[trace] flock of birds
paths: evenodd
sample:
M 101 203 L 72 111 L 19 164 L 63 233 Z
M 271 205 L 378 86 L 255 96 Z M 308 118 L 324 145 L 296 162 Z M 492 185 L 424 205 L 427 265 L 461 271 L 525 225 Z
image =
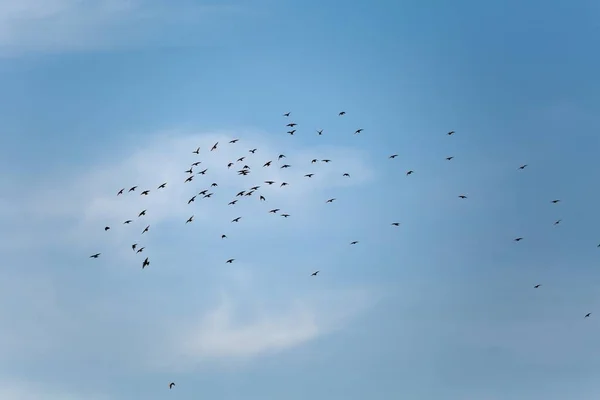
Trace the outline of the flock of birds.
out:
M 201 168 L 202 161 L 194 161 L 184 173 L 187 175 L 183 183 L 191 183 L 197 175 L 207 175 L 208 168 L 196 171 Z M 246 176 L 251 175 L 251 168 L 246 162 L 246 156 L 241 156 L 236 161 L 227 163 L 228 170 L 239 164 L 243 164 L 241 168 L 237 170 L 237 175 Z M 242 198 L 251 196 L 260 189 L 262 185 L 254 185 L 245 190 L 239 191 L 227 205 L 234 206 Z M 214 181 L 208 189 L 204 189 L 192 195 L 186 203 L 191 204 L 198 198 L 210 198 L 215 193 L 210 191 L 219 186 Z M 128 189 L 123 187 L 117 191 L 117 197 L 138 191 L 138 186 L 133 186 Z M 292 166 L 282 161 L 287 157 L 283 154 L 279 154 L 276 159 L 280 164 L 279 169 L 287 169 Z M 288 134 L 293 136 L 296 132 L 297 123 L 291 122 L 286 125 Z M 269 186 L 277 184 L 281 187 L 289 186 L 287 181 L 278 182 L 271 180 L 267 180 L 263 183 Z M 130 249 L 139 254 L 143 253 L 146 247 L 140 247 L 138 243 L 132 243 Z M 280 213 L 280 208 L 274 208 L 267 211 L 272 214 L 278 214 L 285 219 L 291 216 L 286 213 Z M 141 262 L 142 270 L 151 265 L 149 257 L 145 257 Z M 312 159 L 310 164 L 333 162 L 329 159 Z M 274 160 L 267 160 L 262 164 L 262 168 L 273 167 Z M 150 196 L 151 189 L 145 189 L 139 192 L 141 196 Z M 142 218 L 147 215 L 147 210 L 143 209 L 138 213 L 137 218 Z M 157 186 L 157 190 L 167 189 L 167 181 Z M 219 142 L 213 144 L 209 151 L 213 152 L 218 150 Z M 230 223 L 239 223 L 242 219 L 242 215 L 232 219 Z M 201 154 L 201 146 L 191 152 L 197 156 Z M 264 203 L 267 199 L 264 194 L 258 194 L 259 200 Z M 194 215 L 192 215 L 184 222 L 186 224 L 194 222 Z M 150 225 L 146 225 L 141 234 L 149 233 Z M 228 144 L 235 145 L 240 139 L 231 139 Z M 303 176 L 309 179 L 313 177 L 316 173 L 308 173 Z M 95 259 L 100 257 L 101 253 L 95 253 L 89 257 Z M 362 134 L 363 128 L 355 129 L 354 134 Z M 259 149 L 253 148 L 247 152 L 254 155 Z M 401 222 L 391 222 L 391 226 L 399 227 Z M 528 164 L 519 165 L 518 170 L 524 170 Z M 122 223 L 128 225 L 132 223 L 133 219 L 128 219 Z M 231 264 L 236 260 L 230 257 L 225 263 Z M 333 203 L 337 198 L 330 198 L 324 202 Z M 513 241 L 518 242 L 522 241 L 524 237 L 516 237 Z M 172 390 L 175 386 L 175 382 L 170 382 L 168 386 Z M 391 154 L 388 159 L 395 159 L 399 154 Z M 407 170 L 406 176 L 414 174 L 414 170 Z M 347 112 L 341 111 L 337 115 L 342 118 Z M 349 242 L 350 245 L 356 245 L 360 242 L 356 240 Z M 282 117 L 289 118 L 292 113 L 286 112 Z M 467 200 L 467 195 L 461 194 L 458 198 Z M 317 270 L 310 275 L 315 277 L 321 272 Z M 350 174 L 343 172 L 342 177 L 350 178 Z M 559 198 L 550 201 L 555 204 L 560 203 Z M 448 131 L 447 136 L 455 135 L 455 131 Z M 454 160 L 454 156 L 447 156 L 446 161 Z M 319 135 L 323 135 L 323 129 L 315 131 Z M 541 283 L 533 286 L 536 290 L 541 287 Z M 561 219 L 554 221 L 554 225 L 560 224 Z M 108 231 L 112 228 L 105 225 L 104 230 Z M 590 317 L 592 313 L 586 313 L 584 318 Z M 227 239 L 226 235 L 222 234 L 220 239 Z

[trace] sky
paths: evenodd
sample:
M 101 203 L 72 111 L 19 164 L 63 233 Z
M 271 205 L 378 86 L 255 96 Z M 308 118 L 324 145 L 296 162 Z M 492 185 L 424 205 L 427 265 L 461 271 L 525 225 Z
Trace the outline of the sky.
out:
M 600 54 L 595 50 L 600 29 L 600 7 L 596 1 L 550 2 L 535 1 L 353 1 L 232 0 L 225 2 L 146 0 L 1 0 L 0 19 L 0 398 L 4 400 L 242 399 L 385 400 L 392 398 L 513 400 L 597 399 L 599 395 L 600 270 L 599 159 Z M 236 193 L 256 185 L 261 188 L 229 206 Z M 192 182 L 184 183 L 191 163 L 198 161 Z M 187 200 L 205 188 L 213 197 Z M 248 176 L 236 175 L 245 163 L 251 168 Z M 287 133 L 290 121 L 298 124 L 294 136 Z M 130 249 L 133 243 L 145 248 L 140 255 Z

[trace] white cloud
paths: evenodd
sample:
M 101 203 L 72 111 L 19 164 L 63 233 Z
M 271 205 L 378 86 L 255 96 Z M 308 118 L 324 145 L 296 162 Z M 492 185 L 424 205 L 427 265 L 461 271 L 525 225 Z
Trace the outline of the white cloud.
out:
M 165 38 L 169 32 L 189 24 L 206 25 L 218 15 L 232 15 L 240 8 L 228 5 L 218 6 L 177 2 L 175 8 L 173 3 L 160 0 L 24 0 L 16 1 L 2 0 L 0 4 L 0 50 L 2 54 L 17 54 L 33 51 L 70 51 L 87 49 L 137 45 L 147 40 Z
M 57 356 L 74 366 L 86 359 L 132 369 L 193 368 L 207 360 L 246 360 L 299 346 L 338 329 L 376 300 L 371 289 L 349 287 L 330 289 L 308 275 L 320 265 L 302 265 L 302 247 L 296 254 L 274 248 L 269 252 L 285 256 L 288 274 L 272 276 L 264 270 L 279 265 L 259 249 L 260 237 L 268 231 L 277 236 L 283 233 L 299 238 L 333 209 L 324 202 L 334 192 L 365 184 L 374 177 L 365 154 L 352 148 L 300 147 L 290 141 L 278 141 L 261 132 L 191 134 L 170 132 L 148 136 L 122 158 L 80 169 L 45 184 L 13 187 L 18 180 L 8 185 L 15 197 L 4 199 L 11 215 L 0 215 L 7 275 L 0 285 L 1 303 L 18 305 L 0 309 L 0 323 L 5 326 L 0 335 L 1 368 L 16 360 L 23 364 Z M 129 245 L 143 239 L 152 265 L 143 273 Z M 208 168 L 207 175 L 196 175 L 192 183 L 184 183 L 187 169 L 195 159 L 203 162 L 195 171 Z M 188 206 L 187 200 L 201 189 L 208 188 L 217 181 L 214 198 L 200 199 Z M 253 196 L 240 198 L 236 206 L 227 205 L 237 192 L 255 185 L 262 186 Z M 216 243 L 234 254 L 237 262 L 225 268 L 212 268 L 230 257 Z M 267 212 L 271 207 L 292 213 L 289 221 Z M 134 193 L 116 197 L 117 190 L 136 185 L 140 188 Z M 240 176 L 235 172 L 245 163 L 251 167 L 250 176 Z M 266 179 L 291 183 L 286 187 L 264 185 Z M 223 226 L 231 231 L 231 242 L 220 241 Z M 226 165 L 243 156 L 248 158 L 229 170 Z M 312 158 L 331 158 L 332 163 L 311 163 Z M 244 217 L 240 224 L 231 224 L 232 215 Z M 140 237 L 141 230 L 150 223 L 150 234 Z M 97 261 L 88 258 L 94 251 L 103 253 Z M 184 221 L 193 213 L 197 219 L 188 226 Z M 140 210 L 148 209 L 148 217 L 137 219 Z M 198 237 L 213 231 L 215 240 Z M 149 197 L 138 194 L 143 188 L 151 190 Z M 220 142 L 217 152 L 208 151 L 215 142 Z M 295 284 L 297 276 L 303 277 L 306 285 Z M 135 220 L 131 226 L 121 224 L 126 218 Z M 162 182 L 168 182 L 165 190 L 155 190 Z M 262 168 L 267 160 L 273 160 L 272 167 Z M 235 144 L 227 143 L 235 136 L 241 140 Z M 201 151 L 198 156 L 191 152 L 200 145 Z M 315 178 L 304 178 L 308 172 L 315 172 Z M 277 159 L 281 152 L 287 157 L 279 163 Z M 261 194 L 268 198 L 266 203 L 258 201 Z M 281 170 L 283 161 L 293 167 Z M 204 251 L 198 263 L 198 246 Z M 30 263 L 26 274 L 20 265 Z M 113 227 L 108 233 L 102 229 L 105 225 Z M 350 180 L 341 175 L 350 171 Z M 257 147 L 256 155 L 248 152 Z M 127 268 L 134 261 L 135 269 Z

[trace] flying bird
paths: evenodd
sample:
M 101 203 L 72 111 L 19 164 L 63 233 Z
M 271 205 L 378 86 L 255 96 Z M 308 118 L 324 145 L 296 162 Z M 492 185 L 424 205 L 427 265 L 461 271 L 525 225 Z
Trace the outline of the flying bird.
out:
M 231 162 L 230 163 L 229 162 L 227 166 L 228 168 L 228 169 L 235 164 Z
M 145 210 L 141 211 L 138 215 L 138 217 L 145 216 L 147 211 L 148 210 Z
M 451 156 L 448 156 L 450 157 L 446 157 L 446 160 L 450 161 L 451 160 L 455 157 Z
M 362 132 L 363 131 L 362 127 L 361 129 L 357 129 L 354 133 L 354 134 L 358 134 Z
M 519 169 L 521 170 L 525 169 L 528 165 L 526 164 L 524 164 L 520 166 Z
M 462 199 L 466 199 L 468 197 L 464 195 L 459 195 L 458 197 Z
M 311 276 L 317 276 L 320 271 L 316 271 L 312 273 Z
M 136 243 L 134 243 L 131 247 L 133 251 L 135 251 L 138 244 Z
M 309 174 L 303 175 L 306 177 L 310 178 L 315 175 L 312 173 L 311 173 Z
M 298 126 L 297 125 L 296 123 L 290 123 L 285 126 L 293 128 L 294 126 Z
M 292 167 L 290 166 L 292 165 L 285 164 L 284 165 L 280 167 L 280 168 L 284 169 Z
M 533 287 L 535 288 L 539 288 L 541 285 L 542 284 L 537 284 Z
M 169 385 L 169 389 L 172 389 L 175 385 L 174 381 L 173 383 L 172 381 Z
M 278 156 L 278 160 L 282 160 L 280 159 L 285 158 L 287 157 L 283 154 L 281 154 Z
M 560 219 L 556 221 L 555 220 L 554 225 L 558 225 L 561 221 L 561 219 Z
M 287 132 L 287 133 L 291 135 L 295 135 L 293 134 L 297 131 L 295 129 Z
M 354 241 L 349 244 L 351 245 L 355 245 L 359 243 L 358 241 Z
M 267 167 L 271 165 L 272 161 L 270 161 L 266 162 L 263 166 L 263 167 Z
M 239 222 L 242 217 L 238 217 L 234 219 L 230 222 Z
M 193 163 L 192 162 L 191 166 L 194 167 L 199 165 L 203 162 L 199 161 L 198 161 Z
M 194 151 L 192 152 L 195 154 L 199 154 L 200 150 L 200 147 L 199 147 Z
M 288 214 L 281 214 L 282 217 L 287 218 L 291 215 Z
M 198 174 L 205 175 L 208 169 L 204 169 L 203 171 L 198 172 Z
M 124 190 L 124 188 L 123 188 L 119 190 L 117 194 L 117 196 L 123 194 Z
M 257 150 L 256 148 L 254 149 L 249 150 L 250 153 L 254 154 Z
M 281 187 L 286 186 L 289 184 L 287 182 L 283 182 L 280 186 Z
M 104 230 L 106 231 L 110 230 L 110 227 L 109 226 L 105 226 Z
M 232 262 L 236 259 L 230 259 L 225 262 L 227 263 L 231 263 L 229 264 L 234 263 Z
M 151 225 L 149 225 L 143 230 L 142 234 L 144 234 L 144 233 L 149 231 L 149 226 Z
M 190 182 L 192 181 L 194 176 L 192 175 L 188 177 L 185 181 L 185 183 Z
M 138 186 L 134 186 L 132 187 L 127 191 L 130 192 L 135 191 L 137 187 Z
M 148 195 L 150 191 L 148 190 L 146 190 L 142 192 L 141 191 L 140 195 L 146 195 L 146 196 Z
M 194 173 L 193 172 L 193 168 L 191 168 L 185 171 L 183 172 L 190 174 Z
M 587 313 L 584 317 L 585 318 L 587 318 L 591 316 L 591 313 Z
M 126 220 L 126 222 L 125 220 L 123 224 L 129 224 L 133 221 L 131 220 Z
M 394 159 L 394 158 L 398 157 L 398 154 L 394 154 L 389 156 L 390 159 Z
M 187 204 L 189 204 L 195 201 L 196 197 L 197 196 L 194 196 L 188 200 Z
M 312 161 L 311 159 L 311 163 L 316 163 L 319 161 L 317 159 L 313 159 Z
M 265 197 L 261 195 L 259 199 L 261 201 L 266 201 L 266 198 Z
M 228 142 L 231 144 L 234 144 L 240 140 L 238 139 L 234 139 Z
M 349 177 L 351 176 L 347 173 L 345 173 L 344 172 L 343 177 Z
M 522 237 L 518 237 L 513 240 L 517 242 L 518 242 L 524 239 Z
M 212 151 L 216 150 L 219 142 L 217 142 L 212 146 L 211 151 Z
M 556 204 L 557 203 L 561 201 L 559 200 L 552 200 L 552 203 Z
M 337 200 L 334 198 L 330 198 L 332 199 L 329 199 L 325 202 L 328 203 L 333 203 L 333 201 Z
M 150 265 L 149 259 L 148 257 L 143 261 L 142 268 L 143 270 L 145 267 Z
M 345 111 L 341 111 L 341 113 L 340 111 L 338 115 L 341 116 L 345 115 L 347 113 Z
M 415 172 L 413 170 L 409 170 L 406 174 L 407 176 L 412 174 Z
M 455 132 L 456 131 L 451 131 L 446 134 L 449 135 L 449 136 L 454 134 Z
M 401 224 L 397 222 L 395 222 L 390 225 L 394 226 L 398 226 Z
M 228 237 L 224 234 L 222 234 L 221 237 L 223 239 Z
M 146 247 L 142 247 L 138 249 L 136 253 L 142 253 L 145 248 Z
M 159 188 L 156 189 L 161 189 L 166 187 L 167 183 L 166 182 L 164 183 L 157 187 Z
M 91 255 L 90 258 L 97 258 L 99 257 L 101 253 L 98 253 Z
M 278 212 L 280 209 L 276 208 L 278 209 L 273 209 L 268 212 L 270 213 L 274 213 L 274 214 Z
M 193 221 L 194 215 L 191 216 L 191 218 L 190 216 L 186 222 L 187 223 L 185 224 L 190 223 Z
M 288 112 L 282 115 L 285 117 L 289 117 L 291 113 L 290 112 Z
M 266 184 L 271 185 L 275 183 L 274 181 L 265 181 Z
M 244 162 L 242 161 L 246 158 L 244 157 L 239 157 L 241 158 L 237 159 L 237 162 Z
M 237 201 L 238 200 L 234 200 L 230 202 L 229 201 L 228 205 L 235 205 Z
M 322 135 L 323 131 L 323 129 L 319 130 L 317 130 L 318 135 Z
M 327 163 L 331 162 L 332 161 L 328 159 L 324 159 L 320 161 Z

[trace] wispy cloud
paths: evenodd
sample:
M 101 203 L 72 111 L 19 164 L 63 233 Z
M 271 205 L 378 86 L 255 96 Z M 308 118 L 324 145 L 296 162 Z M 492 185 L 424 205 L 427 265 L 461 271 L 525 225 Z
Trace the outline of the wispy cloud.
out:
M 63 183 L 13 187 L 16 197 L 3 199 L 11 213 L 0 215 L 6 277 L 0 285 L 0 301 L 19 305 L 1 310 L 0 321 L 6 328 L 0 332 L 0 369 L 17 362 L 24 366 L 60 355 L 65 372 L 84 360 L 118 365 L 125 369 L 189 370 L 208 360 L 237 363 L 299 346 L 335 331 L 376 301 L 375 291 L 363 286 L 325 287 L 309 275 L 319 264 L 303 265 L 302 248 L 297 255 L 279 244 L 261 251 L 263 234 L 299 241 L 311 227 L 333 209 L 324 203 L 332 190 L 343 190 L 369 182 L 375 175 L 362 152 L 349 148 L 284 148 L 261 132 L 243 132 L 238 143 L 227 143 L 239 134 L 224 132 L 200 134 L 171 132 L 150 136 L 119 161 L 94 165 L 64 177 Z M 193 171 L 208 170 L 206 175 L 196 175 L 193 181 L 185 184 L 186 170 L 196 160 L 203 162 Z M 253 196 L 237 197 L 239 204 L 228 206 L 236 193 L 257 184 L 260 188 Z M 188 198 L 205 188 L 215 193 L 214 197 L 187 204 Z M 288 220 L 267 212 L 274 207 L 293 214 Z M 137 241 L 148 249 L 137 256 L 129 246 Z M 250 176 L 239 176 L 236 171 L 247 163 L 251 168 Z M 267 179 L 291 184 L 287 187 L 264 185 Z M 141 261 L 148 254 L 152 266 L 142 272 Z M 312 159 L 332 158 L 332 163 L 311 163 Z M 238 225 L 229 222 L 235 215 L 244 217 Z M 141 230 L 149 223 L 152 231 L 141 237 Z M 99 260 L 89 260 L 90 253 L 101 252 Z M 286 270 L 275 271 L 282 260 L 286 260 Z M 224 267 L 226 258 L 236 258 L 235 264 Z M 226 229 L 231 238 L 224 241 L 219 236 Z M 195 222 L 186 226 L 185 220 L 194 213 Z M 148 210 L 147 217 L 136 217 L 143 208 Z M 219 149 L 210 153 L 209 148 L 218 141 Z M 150 189 L 150 196 L 140 196 L 142 189 Z M 347 170 L 353 174 L 350 180 L 341 175 Z M 138 186 L 137 192 L 127 193 L 129 186 Z M 156 190 L 162 182 L 167 182 L 166 189 Z M 120 188 L 126 188 L 123 196 L 115 195 Z M 315 172 L 315 178 L 304 178 L 308 172 Z M 125 219 L 134 219 L 132 225 L 123 225 Z M 293 166 L 288 169 L 279 168 L 284 162 Z M 272 167 L 262 167 L 268 160 L 273 160 Z M 200 145 L 200 156 L 191 152 Z M 287 156 L 278 162 L 281 152 Z M 105 233 L 105 224 L 113 228 Z M 257 147 L 256 155 L 248 151 Z
M 195 24 L 201 28 L 209 26 L 213 28 L 215 17 L 230 16 L 240 11 L 240 7 L 232 5 L 211 5 L 186 2 L 178 2 L 176 7 L 168 7 L 172 3 L 159 0 L 94 0 L 90 1 L 70 0 L 24 0 L 16 2 L 6 1 L 0 3 L 0 54 L 11 55 L 41 51 L 46 52 L 86 50 L 139 45 L 149 40 L 165 40 L 173 31 Z

